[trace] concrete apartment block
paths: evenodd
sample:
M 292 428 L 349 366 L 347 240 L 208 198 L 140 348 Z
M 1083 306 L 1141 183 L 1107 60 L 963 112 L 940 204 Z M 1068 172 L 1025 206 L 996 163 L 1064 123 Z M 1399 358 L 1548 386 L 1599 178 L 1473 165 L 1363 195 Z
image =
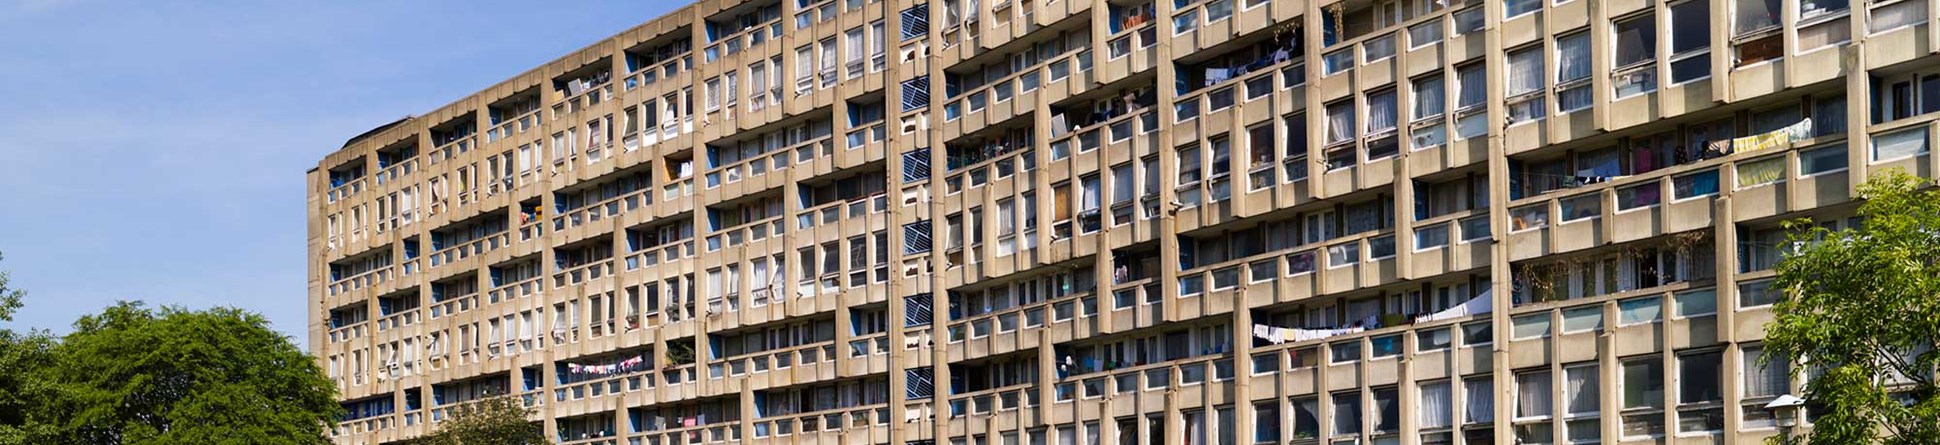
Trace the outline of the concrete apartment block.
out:
M 462 404 L 499 394 L 521 398 L 561 444 L 1157 444 L 1752 443 L 1780 432 L 1765 402 L 1803 389 L 1784 366 L 1758 367 L 1782 220 L 1808 216 L 1836 228 L 1853 224 L 1852 187 L 1871 171 L 1898 168 L 1932 178 L 1933 111 L 1940 111 L 1940 41 L 1930 0 L 1443 1 L 1177 0 L 701 0 L 448 105 L 359 134 L 309 171 L 310 347 L 337 383 L 349 415 L 333 429 L 338 444 L 385 444 L 427 433 Z

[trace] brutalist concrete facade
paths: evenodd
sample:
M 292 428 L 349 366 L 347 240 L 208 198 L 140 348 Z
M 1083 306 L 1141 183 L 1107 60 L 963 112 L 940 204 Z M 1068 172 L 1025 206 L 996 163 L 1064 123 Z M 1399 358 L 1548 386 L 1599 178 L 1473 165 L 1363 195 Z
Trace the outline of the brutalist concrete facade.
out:
M 448 105 L 356 136 L 309 171 L 310 347 L 336 380 L 349 415 L 334 427 L 338 444 L 385 444 L 429 432 L 456 407 L 487 396 L 519 396 L 560 444 L 800 443 L 1101 444 L 1212 443 L 1751 443 L 1781 432 L 1764 403 L 1804 385 L 1786 366 L 1758 367 L 1781 220 L 1804 217 L 1849 227 L 1854 185 L 1871 172 L 1897 168 L 1932 178 L 1932 114 L 1940 108 L 1940 41 L 1929 0 L 1858 2 L 1727 0 L 1304 1 L 1300 0 L 704 0 Z

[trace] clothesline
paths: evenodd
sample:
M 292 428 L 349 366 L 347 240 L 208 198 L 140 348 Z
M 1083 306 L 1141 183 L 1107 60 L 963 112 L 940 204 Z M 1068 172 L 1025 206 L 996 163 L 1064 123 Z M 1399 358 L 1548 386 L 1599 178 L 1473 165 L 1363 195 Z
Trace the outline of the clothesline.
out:
M 1364 332 L 1375 324 L 1363 322 L 1363 324 L 1344 328 L 1328 329 L 1310 329 L 1288 328 L 1257 324 L 1253 328 L 1254 336 L 1275 344 L 1311 341 Z M 1489 313 L 1493 311 L 1492 290 L 1485 290 L 1464 303 L 1436 313 L 1414 318 L 1414 323 L 1427 323 Z
M 575 374 L 590 374 L 599 375 L 633 371 L 644 363 L 644 357 L 636 356 L 614 364 L 598 365 L 584 365 L 573 363 L 568 363 L 568 372 Z
M 1255 324 L 1253 330 L 1255 336 L 1275 344 L 1280 344 L 1288 342 L 1299 342 L 1324 339 L 1337 336 L 1357 333 L 1366 331 L 1368 329 L 1359 326 L 1346 328 L 1318 330 L 1277 327 L 1259 324 Z

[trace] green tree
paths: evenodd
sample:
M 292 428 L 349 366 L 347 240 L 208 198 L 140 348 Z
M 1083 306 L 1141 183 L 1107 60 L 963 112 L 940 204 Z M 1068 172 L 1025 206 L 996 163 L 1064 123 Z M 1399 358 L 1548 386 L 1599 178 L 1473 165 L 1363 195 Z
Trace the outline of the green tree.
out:
M 11 288 L 9 284 L 10 280 L 10 273 L 0 269 L 0 321 L 12 321 L 14 312 L 22 306 L 25 295 L 24 291 Z M 0 254 L 0 260 L 4 260 L 4 254 Z
M 486 399 L 461 406 L 454 410 L 450 417 L 442 421 L 434 433 L 412 440 L 409 445 L 533 445 L 549 443 L 540 425 L 528 420 L 533 411 L 525 407 L 521 398 L 506 396 Z
M 36 378 L 35 370 L 43 368 L 50 363 L 53 339 L 44 333 L 38 332 L 18 333 L 10 329 L 0 328 L 0 445 L 11 445 L 35 443 L 34 438 L 44 436 L 49 429 L 44 426 L 29 425 L 26 420 L 48 390 L 48 385 Z M 25 291 L 10 287 L 10 274 L 0 269 L 0 322 L 12 321 L 14 312 L 21 307 L 26 296 Z
M 322 373 L 316 362 L 284 336 L 272 330 L 262 316 L 231 308 L 192 311 L 168 306 L 154 311 L 137 302 L 122 302 L 97 315 L 84 316 L 52 349 L 52 361 L 33 373 L 53 389 L 50 397 L 29 414 L 28 424 L 46 426 L 48 436 L 36 438 L 38 443 L 133 444 L 326 444 L 325 429 L 340 410 L 334 399 L 334 385 Z
M 1805 364 L 1812 372 L 1794 371 L 1795 376 L 1811 376 L 1805 392 L 1815 418 L 1809 440 L 1817 444 L 1940 444 L 1940 397 L 1936 397 L 1933 370 L 1939 358 L 1933 347 L 1940 338 L 1940 192 L 1920 189 L 1924 180 L 1896 171 L 1875 176 L 1856 189 L 1865 202 L 1860 206 L 1861 227 L 1839 231 L 1813 226 L 1806 221 L 1787 223 L 1796 250 L 1778 263 L 1775 287 L 1783 292 L 1774 309 L 1776 318 L 1766 327 L 1768 359 Z

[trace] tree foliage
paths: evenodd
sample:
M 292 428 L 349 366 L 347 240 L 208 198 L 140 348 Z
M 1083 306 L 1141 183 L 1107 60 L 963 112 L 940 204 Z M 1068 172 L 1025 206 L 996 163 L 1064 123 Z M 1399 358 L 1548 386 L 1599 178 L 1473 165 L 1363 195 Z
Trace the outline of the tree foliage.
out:
M 1809 376 L 1805 397 L 1812 405 L 1811 443 L 1940 444 L 1940 397 L 1936 397 L 1933 370 L 1940 357 L 1933 347 L 1940 338 L 1940 192 L 1921 189 L 1921 179 L 1897 171 L 1876 175 L 1857 189 L 1865 200 L 1858 211 L 1863 221 L 1861 227 L 1835 231 L 1801 222 L 1788 223 L 1795 251 L 1779 262 L 1774 287 L 1783 291 L 1767 330 L 1768 359 L 1802 363 L 1812 372 L 1794 371 L 1795 376 Z
M 323 431 L 340 410 L 334 399 L 334 384 L 324 376 L 318 364 L 286 337 L 273 330 L 262 316 L 229 307 L 197 311 L 171 307 L 151 309 L 138 302 L 123 302 L 75 322 L 71 333 L 57 338 L 44 331 L 20 333 L 0 328 L 0 445 L 39 444 L 165 445 L 170 444 L 328 444 Z M 9 287 L 6 273 L 0 271 L 0 321 L 8 321 L 24 299 L 24 292 Z
M 50 389 L 38 379 L 32 378 L 34 370 L 41 369 L 49 364 L 54 340 L 44 333 L 18 333 L 10 329 L 0 328 L 0 445 L 13 445 L 34 443 L 31 438 L 45 436 L 50 429 L 44 426 L 29 425 L 26 418 L 37 406 L 36 400 L 41 400 Z M 0 269 L 0 322 L 11 321 L 13 313 L 21 307 L 26 296 L 25 291 L 10 287 L 10 274 Z
M 409 445 L 534 445 L 548 443 L 541 426 L 528 420 L 533 411 L 525 407 L 521 398 L 506 396 L 486 399 L 461 406 L 454 410 L 451 416 L 441 422 L 436 432 L 411 440 Z

